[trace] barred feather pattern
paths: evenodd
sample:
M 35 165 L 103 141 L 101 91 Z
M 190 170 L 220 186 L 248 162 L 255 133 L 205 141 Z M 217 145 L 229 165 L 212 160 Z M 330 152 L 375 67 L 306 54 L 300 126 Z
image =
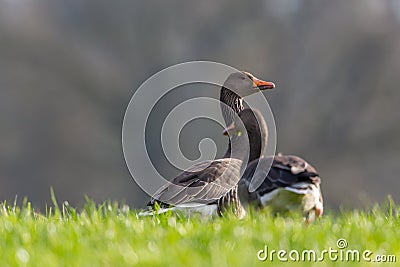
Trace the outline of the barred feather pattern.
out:
M 240 202 L 238 195 L 238 189 L 237 185 L 236 185 L 217 201 L 217 212 L 219 216 L 222 216 L 224 212 L 231 210 L 237 217 L 242 218 L 244 217 L 246 213 L 243 207 Z
M 242 98 L 238 95 L 230 90 L 222 86 L 220 96 L 222 114 L 224 118 L 226 125 L 227 126 L 233 122 L 238 113 L 244 109 L 243 102 Z

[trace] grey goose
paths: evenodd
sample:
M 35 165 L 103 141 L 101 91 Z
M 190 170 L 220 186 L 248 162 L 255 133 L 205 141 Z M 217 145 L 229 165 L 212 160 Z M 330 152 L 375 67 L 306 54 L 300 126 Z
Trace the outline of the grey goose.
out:
M 245 208 L 250 205 L 259 209 L 269 207 L 275 213 L 299 212 L 303 214 L 307 222 L 313 221 L 316 217 L 320 217 L 323 212 L 323 202 L 320 187 L 321 180 L 315 168 L 298 156 L 277 154 L 276 156 L 262 157 L 256 159 L 250 162 L 238 183 L 237 187 L 233 188 L 228 194 L 231 199 L 235 199 L 236 209 L 242 212 L 238 215 L 245 214 Z M 267 142 L 267 128 L 265 120 L 257 110 L 253 110 L 245 109 L 239 113 L 239 118 L 245 123 L 250 142 L 254 142 L 250 145 L 251 153 L 257 152 L 260 156 Z M 261 185 L 252 191 L 249 188 L 253 179 L 262 181 Z M 227 129 L 235 132 L 238 119 L 236 119 Z
M 255 143 L 258 142 L 252 140 L 253 136 L 247 135 L 247 129 L 241 129 L 238 125 L 236 130 L 242 133 L 238 136 L 232 132 L 227 151 L 222 159 L 205 161 L 194 165 L 183 172 L 170 181 L 170 183 L 159 189 L 153 196 L 148 205 L 150 211 L 141 213 L 141 215 L 146 215 L 153 214 L 155 205 L 161 207 L 156 213 L 162 213 L 169 210 L 179 210 L 190 213 L 197 212 L 207 216 L 220 215 L 228 206 L 233 208 L 238 216 L 242 216 L 242 207 L 238 204 L 237 191 L 237 184 L 244 170 L 241 167 L 244 160 L 247 163 L 260 157 L 260 152 L 255 151 L 261 147 Z M 252 94 L 261 90 L 272 89 L 276 86 L 271 82 L 267 82 L 256 78 L 248 72 L 235 72 L 228 77 L 221 89 L 220 94 L 220 101 L 226 105 L 221 104 L 222 113 L 226 123 L 230 125 L 239 111 L 243 110 L 242 97 Z M 246 126 L 246 121 L 243 121 L 242 128 Z M 244 144 L 250 144 L 249 150 Z M 225 107 L 227 106 L 231 107 L 231 109 Z
M 323 200 L 320 186 L 321 180 L 315 168 L 302 158 L 292 155 L 278 155 L 275 156 L 263 157 L 250 162 L 238 184 L 238 193 L 241 204 L 245 206 L 252 205 L 260 209 L 268 206 L 274 214 L 278 213 L 283 214 L 294 211 L 301 212 L 304 216 L 307 222 L 310 222 L 323 214 Z M 249 188 L 252 179 L 260 179 L 264 182 L 252 192 Z

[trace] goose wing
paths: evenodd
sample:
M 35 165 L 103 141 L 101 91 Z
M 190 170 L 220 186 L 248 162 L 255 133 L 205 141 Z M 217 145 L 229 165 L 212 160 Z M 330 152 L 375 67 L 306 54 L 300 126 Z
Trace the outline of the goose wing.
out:
M 226 158 L 217 160 L 200 162 L 200 163 L 194 165 L 177 176 L 167 184 L 158 190 L 148 204 L 148 206 L 152 206 L 157 202 L 163 206 L 169 206 L 169 204 L 178 205 L 189 205 L 194 203 L 197 204 L 214 202 L 223 196 L 237 184 L 240 178 L 240 170 L 242 162 L 241 160 L 229 158 Z

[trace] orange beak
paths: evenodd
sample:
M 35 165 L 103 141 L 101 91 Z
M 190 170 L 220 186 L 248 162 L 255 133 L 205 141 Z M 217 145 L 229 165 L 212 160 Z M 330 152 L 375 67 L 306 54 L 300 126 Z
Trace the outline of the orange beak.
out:
M 259 79 L 254 77 L 253 80 L 253 87 L 256 87 L 261 90 L 272 89 L 276 88 L 275 87 L 275 84 L 273 82 L 265 81 Z
M 233 121 L 228 127 L 224 129 L 223 134 L 223 135 L 227 135 L 225 136 L 229 135 L 229 132 L 234 129 L 235 129 L 235 125 Z

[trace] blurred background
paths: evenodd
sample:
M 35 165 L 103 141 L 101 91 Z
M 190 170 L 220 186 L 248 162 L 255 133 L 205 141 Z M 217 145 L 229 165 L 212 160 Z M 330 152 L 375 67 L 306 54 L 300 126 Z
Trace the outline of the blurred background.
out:
M 400 115 L 400 1 L 393 0 L 335 1 L 276 0 L 254 1 L 107 1 L 56 1 L 0 0 L 0 200 L 13 201 L 16 195 L 21 199 L 26 196 L 36 208 L 43 209 L 50 200 L 50 186 L 54 188 L 57 199 L 79 206 L 83 203 L 85 194 L 96 201 L 111 200 L 125 201 L 135 207 L 143 207 L 148 198 L 133 181 L 124 162 L 121 144 L 121 131 L 124 112 L 135 90 L 150 76 L 168 66 L 192 60 L 207 60 L 219 62 L 251 72 L 260 78 L 275 81 L 278 89 L 265 93 L 275 116 L 278 140 L 277 152 L 302 156 L 316 166 L 322 176 L 326 207 L 333 209 L 340 207 L 365 207 L 377 201 L 382 203 L 390 193 L 399 202 Z

